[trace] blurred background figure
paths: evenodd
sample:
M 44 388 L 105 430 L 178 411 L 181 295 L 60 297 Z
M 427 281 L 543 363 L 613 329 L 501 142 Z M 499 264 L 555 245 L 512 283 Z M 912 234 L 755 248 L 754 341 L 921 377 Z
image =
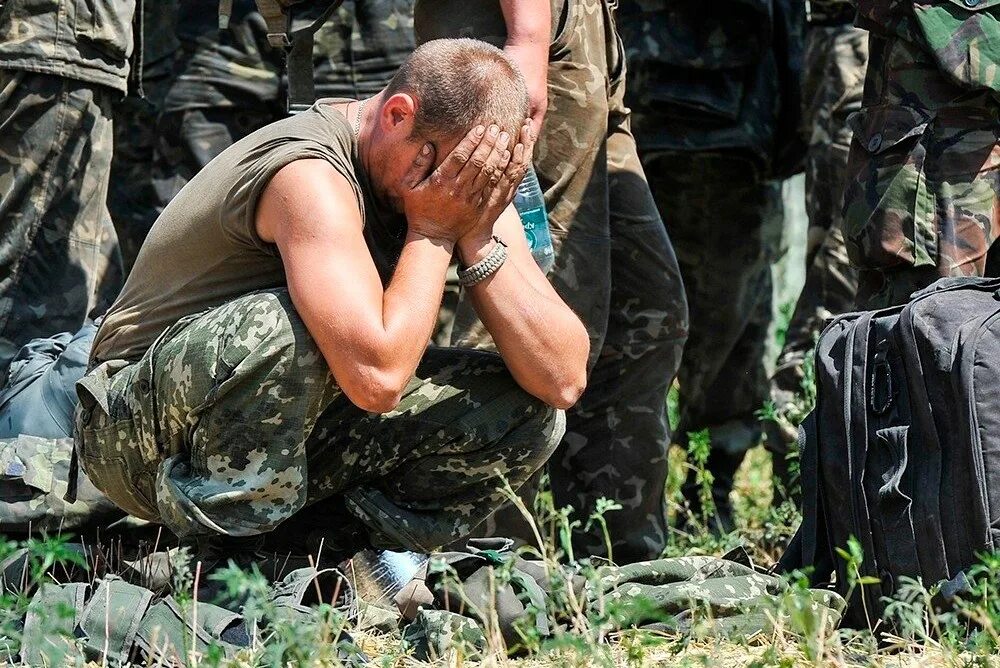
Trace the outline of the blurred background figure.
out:
M 873 308 L 905 303 L 914 292 L 945 276 L 998 275 L 1000 260 L 991 248 L 1000 231 L 1000 144 L 997 119 L 1000 115 L 1000 68 L 996 47 L 1000 30 L 1000 5 L 982 0 L 954 0 L 936 3 L 892 3 L 885 0 L 858 0 L 857 25 L 870 31 L 870 60 L 864 86 L 863 107 L 851 120 L 853 131 L 844 204 L 844 232 L 851 260 L 859 269 L 858 307 Z
M 868 33 L 854 26 L 855 6 L 848 0 L 811 0 L 808 6 L 802 91 L 802 133 L 808 140 L 805 168 L 805 202 L 809 224 L 806 242 L 806 267 L 805 282 L 789 323 L 784 344 L 771 379 L 771 395 L 776 417 L 765 422 L 766 446 L 772 452 L 774 479 L 784 490 L 777 498 L 796 497 L 797 480 L 790 470 L 789 455 L 795 453 L 798 423 L 808 402 L 803 395 L 810 382 L 806 369 L 817 338 L 830 318 L 853 308 L 857 286 L 857 271 L 851 266 L 844 240 L 842 214 L 848 155 L 853 134 L 847 117 L 860 108 L 868 54 Z
M 782 224 L 781 180 L 800 169 L 805 145 L 799 135 L 799 84 L 804 17 L 802 3 L 785 0 L 730 0 L 712 5 L 711 12 L 697 0 L 637 0 L 622 5 L 620 23 L 629 65 L 628 103 L 633 113 L 633 129 L 657 205 L 676 248 L 690 311 L 690 333 L 678 373 L 680 421 L 674 441 L 687 446 L 688 433 L 706 431 L 712 447 L 706 463 L 713 476 L 712 497 L 715 513 L 704 507 L 692 474 L 683 490 L 694 518 L 707 517 L 714 529 L 725 533 L 733 529 L 730 495 L 734 476 L 747 450 L 760 442 L 762 430 L 757 414 L 768 398 L 768 377 L 764 361 L 767 335 L 772 316 L 771 264 L 776 260 Z
M 286 115 L 287 78 L 283 69 L 284 53 L 268 44 L 265 23 L 252 0 L 236 0 L 228 30 L 219 30 L 217 5 L 191 0 L 170 0 L 162 3 L 147 3 L 147 33 L 155 48 L 147 49 L 146 100 L 132 102 L 134 107 L 121 112 L 134 120 L 119 136 L 117 164 L 123 173 L 135 176 L 115 207 L 129 266 L 153 222 L 165 206 L 198 171 L 225 148 L 255 130 Z M 404 0 L 346 0 L 317 32 L 313 50 L 314 80 L 317 97 L 363 97 L 381 90 L 414 47 L 411 3 Z M 294 29 L 313 23 L 327 3 L 307 3 L 294 13 Z
M 173 71 L 180 45 L 176 32 L 178 0 L 157 0 L 142 2 L 142 19 L 143 35 L 141 91 L 134 91 L 117 102 L 114 109 L 114 145 L 108 201 L 108 206 L 119 240 L 126 273 L 130 270 L 143 239 L 159 213 L 158 198 L 152 182 L 152 166 L 157 135 L 156 130 L 166 94 L 172 81 Z
M 121 255 L 106 204 L 113 142 L 112 127 L 113 104 L 128 91 L 133 40 L 134 0 L 4 0 L 0 14 L 0 385 L 16 352 L 33 338 L 79 330 L 89 315 L 100 315 L 117 295 L 122 280 Z
M 610 556 L 619 564 L 658 557 L 664 548 L 667 532 L 664 495 L 668 466 L 669 429 L 664 398 L 676 372 L 687 333 L 687 309 L 675 253 L 651 195 L 630 128 L 629 110 L 624 103 L 627 73 L 616 21 L 617 0 L 495 0 L 471 3 L 464 0 L 419 0 L 415 6 L 416 31 L 420 41 L 443 37 L 476 37 L 503 47 L 526 75 L 534 120 L 542 123 L 533 161 L 543 191 L 555 252 L 555 263 L 548 276 L 559 294 L 587 326 L 592 344 L 588 387 L 578 404 L 567 412 L 567 434 L 546 467 L 556 508 L 572 507 L 580 523 L 573 535 L 574 556 Z M 535 542 L 519 511 L 508 506 L 481 527 L 480 535 L 511 536 Z M 491 344 L 465 304 L 459 305 L 450 342 L 459 345 L 486 346 Z M 607 538 L 598 522 L 587 522 L 604 497 L 622 507 L 606 514 Z M 526 485 L 521 494 L 531 508 L 534 495 Z

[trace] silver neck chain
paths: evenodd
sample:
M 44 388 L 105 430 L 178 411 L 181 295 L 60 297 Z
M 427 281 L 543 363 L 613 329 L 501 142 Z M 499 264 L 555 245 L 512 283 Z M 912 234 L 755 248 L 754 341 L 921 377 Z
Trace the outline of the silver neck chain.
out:
M 358 101 L 358 105 L 355 118 L 354 125 L 354 133 L 356 138 L 360 138 L 360 129 L 363 111 L 364 107 L 368 100 L 367 97 L 366 99 Z

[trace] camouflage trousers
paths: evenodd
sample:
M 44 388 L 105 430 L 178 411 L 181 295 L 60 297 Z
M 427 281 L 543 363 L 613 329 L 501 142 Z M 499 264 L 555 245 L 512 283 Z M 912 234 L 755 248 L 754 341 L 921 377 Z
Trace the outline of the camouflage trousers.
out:
M 624 105 L 625 63 L 609 0 L 570 0 L 555 3 L 548 75 L 548 108 L 533 162 L 544 192 L 556 254 L 549 278 L 560 295 L 581 318 L 591 337 L 589 386 L 577 405 L 567 413 L 567 433 L 547 468 L 556 507 L 572 506 L 582 525 L 603 496 L 617 502 L 623 509 L 606 515 L 615 561 L 626 562 L 658 557 L 667 539 L 664 496 L 669 438 L 665 397 L 674 376 L 687 333 L 686 305 L 675 254 L 651 195 L 629 126 L 629 111 Z M 499 3 L 469 3 L 458 0 L 422 0 L 414 6 L 418 42 L 440 37 L 473 36 L 502 46 L 506 33 Z M 467 303 L 460 303 L 451 340 L 459 345 L 488 346 L 491 342 Z M 487 524 L 485 535 L 508 535 L 533 540 L 519 513 L 508 508 Z M 577 531 L 573 541 L 577 556 L 605 554 L 606 549 L 599 528 Z
M 112 139 L 111 103 L 117 93 L 109 88 L 54 76 L 20 71 L 0 70 L 0 379 L 18 350 L 32 339 L 58 332 L 79 330 L 90 312 L 104 312 L 121 288 L 121 263 L 116 236 L 106 206 Z
M 994 271 L 988 265 L 991 246 L 1000 233 L 1000 142 L 997 131 L 1000 120 L 1000 103 L 993 93 L 959 84 L 950 74 L 941 71 L 933 55 L 907 40 L 871 33 L 870 58 L 864 89 L 864 107 L 850 119 L 853 133 L 844 199 L 844 231 L 850 259 L 859 269 L 858 305 L 865 309 L 905 303 L 911 293 L 945 276 L 982 275 Z M 994 72 L 996 67 L 983 57 L 982 72 Z
M 676 248 L 690 311 L 690 333 L 678 374 L 680 419 L 676 442 L 686 443 L 687 433 L 709 428 L 713 448 L 740 455 L 759 441 L 760 427 L 754 413 L 762 407 L 767 395 L 767 376 L 764 366 L 764 353 L 772 303 L 771 267 L 777 252 L 776 233 L 782 222 L 781 184 L 762 179 L 754 162 L 735 152 L 672 152 L 651 154 L 645 161 L 654 195 Z
M 78 456 L 91 481 L 122 509 L 141 518 L 162 523 L 181 537 L 218 534 L 242 536 L 266 533 L 317 501 L 342 496 L 350 513 L 367 525 L 374 546 L 425 552 L 468 534 L 503 501 L 502 479 L 516 489 L 541 467 L 564 432 L 564 415 L 520 390 L 497 355 L 483 351 L 429 350 L 395 411 L 370 415 L 354 406 L 333 382 L 324 359 L 294 309 L 286 289 L 251 294 L 176 322 L 137 362 L 105 361 L 78 383 L 81 405 L 77 418 Z
M 143 241 L 169 198 L 162 202 L 153 178 L 153 169 L 157 138 L 157 126 L 162 109 L 162 101 L 169 83 L 169 76 L 156 79 L 143 79 L 145 98 L 127 96 L 116 104 L 114 112 L 114 148 L 108 197 L 108 206 L 119 240 L 126 273 L 131 269 Z
M 768 329 L 772 315 L 772 283 L 770 267 L 776 259 L 783 216 L 780 183 L 763 180 L 756 163 L 741 152 L 672 152 L 651 154 L 644 159 L 653 192 L 675 246 L 690 310 L 690 332 L 677 376 L 679 385 L 679 421 L 674 441 L 687 446 L 689 433 L 708 430 L 712 448 L 706 465 L 714 477 L 713 492 L 717 524 L 724 532 L 731 529 L 729 496 L 735 475 L 747 450 L 760 442 L 762 428 L 756 414 L 767 398 L 768 386 L 764 361 Z M 700 501 L 692 475 L 684 493 L 696 516 L 700 514 Z
M 844 240 L 842 225 L 843 196 L 852 131 L 847 122 L 848 115 L 860 108 L 868 53 L 868 33 L 851 25 L 811 27 L 807 32 L 803 83 L 804 115 L 810 145 L 806 158 L 806 209 L 809 221 L 806 255 L 806 279 L 788 327 L 785 342 L 771 379 L 771 399 L 780 412 L 802 395 L 803 367 L 821 331 L 830 318 L 853 308 L 857 287 L 857 270 L 851 266 Z M 795 431 L 769 422 L 766 426 L 768 448 L 780 456 L 795 446 Z

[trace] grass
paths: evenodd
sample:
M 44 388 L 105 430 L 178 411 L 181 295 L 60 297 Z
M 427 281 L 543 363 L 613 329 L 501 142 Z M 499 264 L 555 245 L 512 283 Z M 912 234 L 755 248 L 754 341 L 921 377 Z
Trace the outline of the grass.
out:
M 984 555 L 982 564 L 969 573 L 969 593 L 947 609 L 939 605 L 937 590 L 914 581 L 906 581 L 873 633 L 834 629 L 827 614 L 812 606 L 803 576 L 790 576 L 786 593 L 776 598 L 768 613 L 774 627 L 737 640 L 714 637 L 710 623 L 695 623 L 687 634 L 637 630 L 630 621 L 649 611 L 640 600 L 626 605 L 602 598 L 587 604 L 575 594 L 562 567 L 573 558 L 568 538 L 572 524 L 568 510 L 554 509 L 543 495 L 533 554 L 545 561 L 553 593 L 540 608 L 529 606 L 528 612 L 545 618 L 553 632 L 544 638 L 530 625 L 519 626 L 520 638 L 512 648 L 501 636 L 495 609 L 481 609 L 482 643 L 457 634 L 431 661 L 418 661 L 399 629 L 351 626 L 341 610 L 322 604 L 306 615 L 277 606 L 268 597 L 269 588 L 259 572 L 228 567 L 215 574 L 229 594 L 246 600 L 244 612 L 260 622 L 252 629 L 250 647 L 228 657 L 214 648 L 200 654 L 189 646 L 169 660 L 161 656 L 147 665 L 226 666 L 236 667 L 356 665 L 357 649 L 370 657 L 369 665 L 380 668 L 487 666 L 527 668 L 666 666 L 682 668 L 791 668 L 795 666 L 1000 668 L 1000 555 Z M 749 452 L 737 476 L 733 496 L 737 532 L 722 537 L 707 529 L 707 517 L 689 518 L 684 531 L 672 530 L 664 556 L 720 555 L 741 544 L 758 564 L 769 565 L 779 557 L 800 519 L 791 503 L 775 503 L 770 454 L 759 446 Z M 31 595 L 55 571 L 86 566 L 79 552 L 68 548 L 66 539 L 50 538 L 17 543 L 0 540 L 0 560 L 18 548 L 27 548 L 30 558 L 22 592 L 0 595 L 0 646 L 16 653 Z M 688 450 L 670 449 L 671 472 L 667 484 L 668 514 L 676 521 L 686 510 L 679 487 L 693 468 L 711 512 L 711 474 L 703 468 L 709 445 L 706 434 L 692 434 Z M 73 610 L 50 610 L 36 632 L 54 639 L 44 665 L 80 665 L 85 662 L 66 627 Z M 201 574 L 182 557 L 174 561 L 173 595 L 185 616 L 197 617 L 198 603 L 192 593 Z M 807 374 L 799 401 L 785 407 L 764 406 L 762 416 L 795 424 L 808 412 L 815 397 L 811 374 Z M 605 528 L 617 506 L 609 500 L 582 522 Z M 598 577 L 599 564 L 578 563 L 575 572 L 592 581 Z M 850 565 L 864 559 L 855 543 L 842 553 Z M 676 425 L 676 388 L 667 399 L 671 417 Z M 501 582 L 511 574 L 498 565 L 495 576 Z M 507 655 L 509 649 L 519 649 L 514 659 Z M 862 577 L 853 586 L 866 586 Z
M 378 668 L 481 665 L 520 668 L 546 668 L 588 666 L 615 668 L 630 666 L 789 668 L 796 666 L 839 666 L 983 668 L 1000 665 L 1000 599 L 995 592 L 1000 578 L 1000 555 L 987 558 L 971 575 L 971 595 L 949 612 L 934 609 L 934 589 L 909 581 L 889 611 L 895 623 L 892 634 L 835 630 L 800 601 L 806 584 L 793 578 L 789 592 L 774 607 L 775 629 L 735 641 L 716 638 L 709 633 L 672 634 L 628 629 L 629 609 L 607 605 L 585 606 L 562 586 L 544 611 L 557 631 L 546 639 L 526 631 L 520 643 L 529 653 L 509 659 L 497 627 L 486 625 L 484 649 L 456 642 L 431 662 L 417 661 L 398 631 L 359 630 L 348 627 L 344 615 L 329 606 L 321 606 L 307 618 L 282 615 L 267 598 L 267 587 L 258 572 L 247 573 L 233 567 L 217 574 L 229 591 L 243 595 L 254 617 L 262 620 L 251 648 L 227 659 L 221 652 L 185 653 L 178 663 L 190 666 L 344 666 L 343 646 L 337 644 L 346 628 L 356 644 Z M 672 535 L 668 552 L 675 554 L 719 554 L 740 542 L 753 548 L 755 557 L 765 564 L 778 555 L 797 519 L 791 508 L 771 505 L 770 456 L 760 447 L 752 451 L 738 475 L 734 498 L 740 536 L 720 537 L 704 532 Z M 39 583 L 52 564 L 80 565 L 80 557 L 57 538 L 28 542 L 32 559 L 28 579 Z M 17 636 L 17 624 L 27 606 L 27 597 L 18 595 L 0 599 L 0 628 L 8 638 Z M 544 538 L 535 553 L 545 557 L 556 580 L 565 554 L 558 531 Z M 175 574 L 175 596 L 187 612 L 197 608 L 190 594 L 195 577 L 180 559 Z M 79 655 L 62 648 L 49 665 L 79 665 Z M 679 513 L 678 476 L 671 478 L 671 508 Z M 687 466 L 685 453 L 676 448 L 670 455 L 677 471 Z M 66 611 L 52 619 L 53 634 L 59 632 Z M 550 508 L 557 526 L 567 517 Z M 592 577 L 594 568 L 583 563 L 580 572 Z M 0 555 L 18 546 L 8 543 L 0 547 Z M 609 504 L 593 520 L 614 509 Z M 497 578 L 504 579 L 503 567 L 497 567 Z M 481 618 L 494 619 L 487 610 Z

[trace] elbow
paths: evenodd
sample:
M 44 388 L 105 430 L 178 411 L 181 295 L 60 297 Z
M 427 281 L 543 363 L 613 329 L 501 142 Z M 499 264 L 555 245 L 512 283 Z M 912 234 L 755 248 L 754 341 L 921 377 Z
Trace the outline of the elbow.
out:
M 386 389 L 373 389 L 362 393 L 348 394 L 348 396 L 354 405 L 367 412 L 380 414 L 389 413 L 397 407 L 401 400 L 401 393 Z
M 567 410 L 573 407 L 582 395 L 586 386 L 570 386 L 568 385 L 558 389 L 551 397 L 546 400 L 547 404 L 554 408 L 562 410 Z
M 400 403 L 406 382 L 393 377 L 389 374 L 381 373 L 367 373 L 362 378 L 341 385 L 343 391 L 354 405 L 367 412 L 381 414 L 393 411 Z
M 566 410 L 572 407 L 577 403 L 587 387 L 587 363 L 589 355 L 590 345 L 589 338 L 586 331 L 581 324 L 577 343 L 570 348 L 574 351 L 572 360 L 569 364 L 570 368 L 565 369 L 551 385 L 552 389 L 548 397 L 542 398 L 545 402 L 554 408 Z
M 566 410 L 574 406 L 579 400 L 585 390 L 587 385 L 585 368 L 578 373 L 571 377 L 565 379 L 561 382 L 554 384 L 553 389 L 549 396 L 543 399 L 550 406 L 557 409 Z

